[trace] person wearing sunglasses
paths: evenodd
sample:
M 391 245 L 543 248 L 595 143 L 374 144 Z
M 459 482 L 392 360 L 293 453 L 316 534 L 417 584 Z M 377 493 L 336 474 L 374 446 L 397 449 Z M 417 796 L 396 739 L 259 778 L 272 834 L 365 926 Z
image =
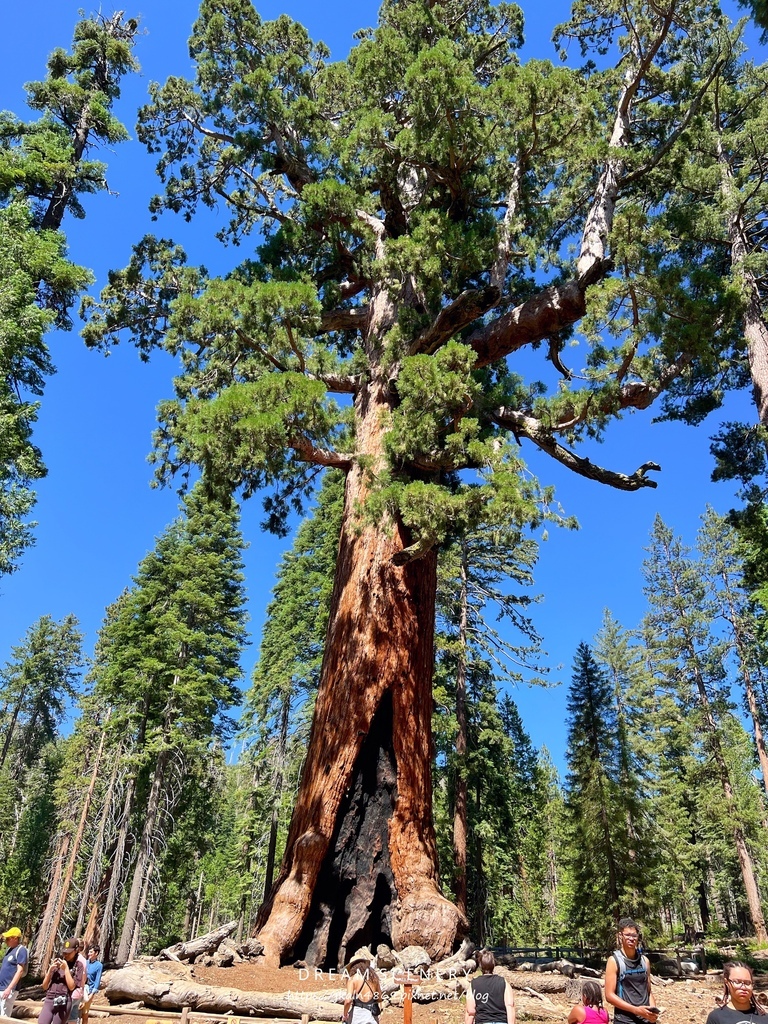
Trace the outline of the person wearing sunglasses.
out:
M 721 1005 L 710 1013 L 707 1019 L 707 1024 L 752 1024 L 767 1013 L 765 1008 L 756 1001 L 754 993 L 754 980 L 751 968 L 741 961 L 733 961 L 725 964 L 723 968 L 723 976 L 724 990 Z

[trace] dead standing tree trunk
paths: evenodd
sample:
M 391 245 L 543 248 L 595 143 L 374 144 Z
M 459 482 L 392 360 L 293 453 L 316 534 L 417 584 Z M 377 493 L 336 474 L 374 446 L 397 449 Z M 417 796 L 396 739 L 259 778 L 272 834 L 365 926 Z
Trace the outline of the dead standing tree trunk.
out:
M 90 912 L 89 907 L 90 902 L 93 898 L 95 907 L 98 902 L 96 897 L 102 873 L 102 864 L 105 840 L 110 817 L 114 810 L 113 804 L 115 791 L 121 762 L 121 746 L 112 752 L 113 766 L 107 790 L 103 798 L 102 807 L 96 832 L 96 836 L 92 847 L 86 879 L 82 892 L 75 931 L 75 935 L 81 935 L 87 916 Z
M 73 878 L 83 839 L 86 824 L 97 782 L 105 740 L 106 731 L 102 727 L 98 749 L 95 756 L 90 783 L 83 802 L 77 828 L 69 849 L 69 857 L 66 870 L 60 886 L 56 880 L 52 886 L 44 916 L 45 930 L 41 929 L 35 955 L 35 962 L 40 965 L 48 963 L 53 953 L 57 938 L 59 928 Z M 57 871 L 61 870 L 57 858 Z
M 160 806 L 170 752 L 166 748 L 158 755 L 147 804 L 146 814 L 138 853 L 134 869 L 130 893 L 116 958 L 117 963 L 124 964 L 136 954 L 140 934 L 142 913 L 145 906 L 158 845 L 156 832 L 160 822 L 161 812 Z
M 368 469 L 355 465 L 348 474 L 332 608 L 309 747 L 281 871 L 256 924 L 267 955 L 279 961 L 297 955 L 316 965 L 336 965 L 361 944 L 385 941 L 399 947 L 421 944 L 436 958 L 447 954 L 467 925 L 460 912 L 438 892 L 435 840 L 431 817 L 431 736 L 433 645 L 436 585 L 436 552 L 398 566 L 395 562 L 411 541 L 401 523 L 361 525 L 355 511 L 366 495 Z M 386 381 L 373 381 L 356 398 L 358 445 L 375 461 L 382 457 L 383 416 L 388 408 Z

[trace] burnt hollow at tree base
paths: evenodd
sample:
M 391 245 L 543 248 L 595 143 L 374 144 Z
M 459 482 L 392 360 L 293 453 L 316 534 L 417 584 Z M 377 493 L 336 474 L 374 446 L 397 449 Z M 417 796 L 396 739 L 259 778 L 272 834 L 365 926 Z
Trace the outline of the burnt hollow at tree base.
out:
M 393 714 L 391 697 L 388 692 L 383 698 L 361 748 L 349 788 L 340 806 L 337 825 L 319 874 L 308 916 L 293 953 L 308 963 L 326 969 L 340 967 L 364 944 L 375 950 L 379 943 L 391 944 L 391 906 L 396 897 L 389 852 L 388 826 L 397 797 L 397 777 L 393 742 Z

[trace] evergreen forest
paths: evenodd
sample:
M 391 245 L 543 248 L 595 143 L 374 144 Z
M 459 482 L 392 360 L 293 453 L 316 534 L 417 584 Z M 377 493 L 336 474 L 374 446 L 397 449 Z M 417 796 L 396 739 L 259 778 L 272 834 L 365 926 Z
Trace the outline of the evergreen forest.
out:
M 190 74 L 150 83 L 138 114 L 120 95 L 138 74 L 143 23 L 125 14 L 83 16 L 27 90 L 28 110 L 0 113 L 0 582 L 21 577 L 46 517 L 46 452 L 36 428 L 63 344 L 105 352 L 133 346 L 142 362 L 169 368 L 150 454 L 157 486 L 177 491 L 178 510 L 104 606 L 93 644 L 77 616 L 41 613 L 0 657 L 0 920 L 22 928 L 38 974 L 66 933 L 100 941 L 103 959 L 120 964 L 235 921 L 237 938 L 257 935 L 275 960 L 338 966 L 363 943 L 422 944 L 434 955 L 449 954 L 463 936 L 493 946 L 609 944 L 619 916 L 634 916 L 651 939 L 730 936 L 768 947 L 768 163 L 768 65 L 757 62 L 768 14 L 759 0 L 724 12 L 712 1 L 574 0 L 549 57 L 523 58 L 526 5 L 486 0 L 383 0 L 377 25 L 359 31 L 341 61 L 288 15 L 263 20 L 250 0 L 203 0 L 189 40 Z M 698 531 L 687 543 L 657 511 L 640 551 L 627 547 L 625 582 L 642 614 L 627 622 L 606 606 L 599 629 L 573 646 L 570 666 L 553 666 L 540 617 L 539 561 L 549 531 L 569 537 L 568 477 L 588 484 L 597 520 L 606 488 L 630 502 L 667 485 L 658 463 L 603 465 L 596 446 L 630 417 L 682 425 L 707 438 L 711 479 L 734 494 L 727 512 L 695 507 Z M 128 241 L 123 265 L 102 276 L 87 268 L 90 209 L 113 195 L 107 163 L 140 146 L 157 167 L 145 204 L 160 227 Z M 565 752 L 534 744 L 522 710 L 524 688 L 567 689 Z M 246 552 L 262 543 L 252 508 L 259 506 L 262 529 L 284 539 L 262 624 L 250 625 Z M 194 223 L 217 252 L 208 268 L 175 237 L 175 225 Z M 590 575 L 561 585 L 598 594 L 609 572 L 596 550 Z M 745 419 L 727 418 L 735 394 Z

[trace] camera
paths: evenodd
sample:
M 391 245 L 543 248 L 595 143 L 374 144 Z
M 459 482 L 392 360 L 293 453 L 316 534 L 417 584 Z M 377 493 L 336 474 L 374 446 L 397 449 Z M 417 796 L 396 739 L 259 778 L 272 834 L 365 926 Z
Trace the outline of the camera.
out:
M 64 995 L 58 995 L 53 998 L 52 1004 L 54 1009 L 59 1009 L 66 1006 L 67 1002 L 67 997 Z

